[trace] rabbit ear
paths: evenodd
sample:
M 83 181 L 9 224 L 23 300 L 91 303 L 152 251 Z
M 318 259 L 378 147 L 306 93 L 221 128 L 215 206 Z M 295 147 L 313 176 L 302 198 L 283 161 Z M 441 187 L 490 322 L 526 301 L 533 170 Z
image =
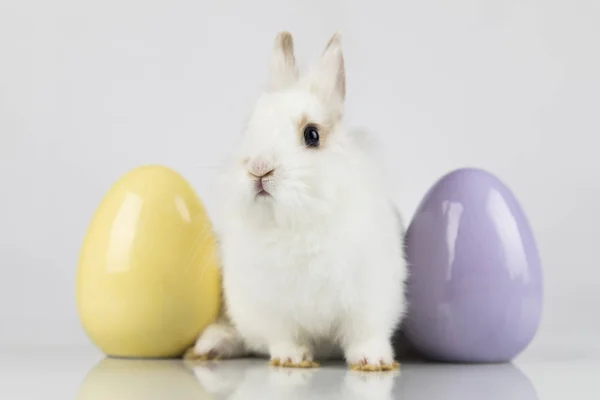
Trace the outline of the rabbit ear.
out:
M 316 93 L 328 104 L 335 107 L 342 107 L 345 97 L 345 70 L 341 44 L 341 35 L 337 32 L 329 41 L 324 52 L 313 69 L 310 79 L 310 88 Z
M 298 71 L 294 54 L 292 35 L 288 32 L 281 32 L 276 37 L 273 50 L 270 61 L 270 65 L 269 88 L 272 90 L 279 90 L 284 89 L 294 84 L 298 79 Z

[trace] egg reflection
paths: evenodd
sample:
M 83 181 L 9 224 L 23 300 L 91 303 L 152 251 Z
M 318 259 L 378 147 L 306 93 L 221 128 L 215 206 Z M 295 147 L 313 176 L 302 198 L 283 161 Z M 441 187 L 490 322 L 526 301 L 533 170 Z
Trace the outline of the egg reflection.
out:
M 190 370 L 180 360 L 134 360 L 106 358 L 93 367 L 80 386 L 77 397 L 78 400 L 167 400 L 187 399 L 210 400 L 217 398 L 206 392 Z
M 448 400 L 479 400 L 483 399 L 490 400 L 537 400 L 538 396 L 534 387 L 526 375 L 511 363 L 506 364 L 468 365 L 420 364 L 408 364 L 404 366 L 397 387 L 396 398 L 409 399 Z

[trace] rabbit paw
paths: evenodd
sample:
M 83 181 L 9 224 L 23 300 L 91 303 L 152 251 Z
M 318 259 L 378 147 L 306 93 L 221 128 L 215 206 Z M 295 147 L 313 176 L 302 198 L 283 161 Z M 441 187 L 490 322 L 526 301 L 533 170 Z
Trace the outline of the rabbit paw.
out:
M 351 370 L 356 371 L 372 372 L 387 371 L 391 371 L 398 370 L 400 365 L 399 363 L 395 361 L 390 363 L 385 363 L 385 361 L 381 360 L 379 362 L 375 362 L 367 358 L 363 358 L 357 363 L 350 363 L 349 366 Z
M 296 368 L 315 368 L 319 366 L 319 364 L 313 361 L 313 356 L 309 349 L 305 347 L 286 344 L 272 347 L 270 352 L 271 356 L 270 365 L 279 367 Z
M 393 359 L 393 351 L 388 341 L 382 340 L 376 340 L 362 344 L 350 346 L 346 352 L 346 358 L 351 370 L 371 372 L 384 371 L 390 371 L 399 369 L 399 363 Z

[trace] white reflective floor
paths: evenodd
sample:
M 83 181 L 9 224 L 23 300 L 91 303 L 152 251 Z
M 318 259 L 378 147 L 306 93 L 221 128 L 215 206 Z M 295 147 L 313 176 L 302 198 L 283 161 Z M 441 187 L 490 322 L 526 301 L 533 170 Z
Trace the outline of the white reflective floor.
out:
M 513 400 L 600 399 L 600 361 L 587 358 L 556 360 L 530 360 L 498 365 L 445 365 L 416 362 L 404 362 L 399 373 L 359 373 L 348 371 L 343 364 L 329 364 L 313 370 L 278 369 L 268 366 L 265 360 L 254 359 L 187 364 L 176 360 L 154 361 L 110 359 L 91 349 L 46 349 L 34 351 L 30 349 L 0 351 L 0 399 L 52 399 L 105 400 L 254 399 L 354 399 L 382 400 L 386 399 L 425 400 L 434 399 L 465 400 L 502 399 Z

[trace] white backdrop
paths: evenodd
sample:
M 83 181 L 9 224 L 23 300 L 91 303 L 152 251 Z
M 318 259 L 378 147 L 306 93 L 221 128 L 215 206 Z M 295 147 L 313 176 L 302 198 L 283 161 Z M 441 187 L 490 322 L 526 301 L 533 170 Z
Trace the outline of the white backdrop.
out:
M 25 0 L 1 0 L 0 5 L 0 344 L 12 346 L 28 344 L 63 345 L 88 343 L 78 323 L 74 302 L 74 280 L 79 247 L 91 216 L 104 193 L 119 176 L 140 164 L 161 163 L 176 169 L 192 183 L 211 211 L 214 202 L 209 189 L 216 169 L 235 139 L 265 76 L 267 59 L 275 32 L 286 29 L 294 33 L 299 61 L 304 64 L 319 53 L 334 30 L 342 31 L 348 78 L 348 121 L 370 128 L 378 141 L 404 216 L 410 217 L 429 186 L 444 173 L 462 166 L 482 167 L 498 175 L 514 191 L 528 215 L 538 240 L 545 271 L 546 306 L 540 333 L 528 351 L 589 351 L 582 343 L 600 333 L 600 317 L 594 303 L 600 303 L 600 273 L 597 254 L 600 237 L 600 139 L 600 6 L 597 0 L 469 0 L 389 1 L 262 0 L 194 1 L 105 0 L 101 2 Z

